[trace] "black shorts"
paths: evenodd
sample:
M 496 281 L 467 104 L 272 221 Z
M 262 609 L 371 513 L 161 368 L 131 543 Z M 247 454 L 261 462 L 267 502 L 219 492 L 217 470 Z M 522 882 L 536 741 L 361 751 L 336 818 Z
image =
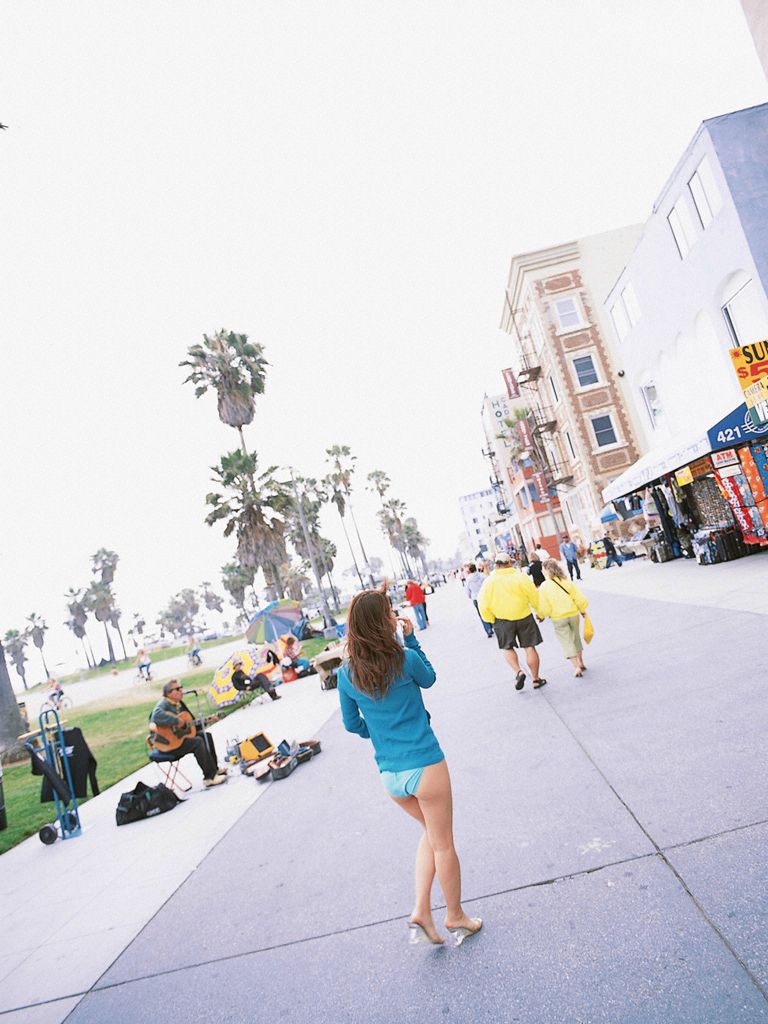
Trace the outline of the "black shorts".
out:
M 535 647 L 542 642 L 542 636 L 537 623 L 532 614 L 521 620 L 510 620 L 496 619 L 493 626 L 500 649 L 521 648 Z

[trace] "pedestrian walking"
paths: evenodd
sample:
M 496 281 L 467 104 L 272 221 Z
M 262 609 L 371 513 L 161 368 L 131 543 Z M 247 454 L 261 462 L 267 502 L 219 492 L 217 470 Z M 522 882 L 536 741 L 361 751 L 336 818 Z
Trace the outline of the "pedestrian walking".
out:
M 521 670 L 516 648 L 524 648 L 527 664 L 532 675 L 534 690 L 544 686 L 548 681 L 539 675 L 540 661 L 536 648 L 542 641 L 541 633 L 532 613 L 538 613 L 538 593 L 531 577 L 512 566 L 509 553 L 500 551 L 496 556 L 494 570 L 485 582 L 478 596 L 478 609 L 482 618 L 492 624 L 503 656 L 516 674 L 515 689 L 519 691 L 523 689 L 527 674 Z
M 542 561 L 536 551 L 530 554 L 530 559 L 527 571 L 537 589 L 541 586 L 545 579 Z
M 606 554 L 607 557 L 605 567 L 606 569 L 614 563 L 621 568 L 623 559 L 619 555 L 611 538 L 606 534 L 602 539 Z
M 473 603 L 477 611 L 486 634 L 490 638 L 494 636 L 493 626 L 485 621 L 479 611 L 477 597 L 486 579 L 485 575 L 481 572 L 477 571 L 477 566 L 473 563 L 467 564 L 467 577 L 465 587 L 468 597 Z
M 559 548 L 561 556 L 566 563 L 568 569 L 569 577 L 572 581 L 575 573 L 577 579 L 581 580 L 580 568 L 578 561 L 578 549 L 576 543 L 570 539 L 568 533 L 562 533 L 561 542 Z
M 434 923 L 431 906 L 431 889 L 436 873 L 446 905 L 445 924 L 457 944 L 481 929 L 482 919 L 469 917 L 462 908 L 460 866 L 453 839 L 451 782 L 444 754 L 432 730 L 421 691 L 434 685 L 436 674 L 414 635 L 412 621 L 396 617 L 383 593 L 369 590 L 356 594 L 349 607 L 347 621 L 348 659 L 338 671 L 338 690 L 345 729 L 371 741 L 384 786 L 392 800 L 424 828 L 417 850 L 415 872 L 415 905 L 409 920 L 409 943 L 444 943 Z M 400 622 L 404 636 L 404 647 L 399 644 L 395 634 Z
M 535 553 L 543 564 L 547 560 L 551 557 L 549 551 L 544 547 L 543 540 L 540 540 L 535 549 Z
M 558 561 L 550 558 L 544 564 L 544 571 L 547 577 L 538 592 L 539 602 L 539 616 L 551 618 L 556 636 L 566 659 L 570 661 L 574 668 L 574 676 L 581 677 L 586 668 L 583 661 L 583 647 L 580 632 L 580 617 L 585 615 L 589 600 L 572 580 L 566 580 L 565 573 Z
M 426 612 L 426 596 L 424 591 L 416 581 L 409 579 L 405 591 L 405 599 L 412 608 L 417 622 L 418 630 L 423 631 L 428 626 L 428 620 Z

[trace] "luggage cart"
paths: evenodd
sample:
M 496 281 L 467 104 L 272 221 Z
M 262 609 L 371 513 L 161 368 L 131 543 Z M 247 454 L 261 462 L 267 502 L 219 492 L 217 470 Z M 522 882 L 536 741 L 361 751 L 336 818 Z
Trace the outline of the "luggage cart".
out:
M 62 725 L 57 710 L 49 707 L 42 709 L 39 715 L 39 740 L 43 752 L 27 739 L 23 744 L 38 761 L 43 776 L 49 780 L 52 788 L 57 818 L 55 823 L 43 826 L 38 833 L 40 839 L 46 846 L 55 843 L 58 838 L 67 839 L 79 836 L 82 832 L 77 801 L 75 795 Z

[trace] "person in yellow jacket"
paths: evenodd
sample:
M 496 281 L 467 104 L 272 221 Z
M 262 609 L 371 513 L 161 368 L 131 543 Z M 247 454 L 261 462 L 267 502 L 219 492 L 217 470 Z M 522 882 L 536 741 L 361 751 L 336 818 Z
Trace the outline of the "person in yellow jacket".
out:
M 558 640 L 564 655 L 574 667 L 574 676 L 581 677 L 586 668 L 583 661 L 579 617 L 585 615 L 588 604 L 588 600 L 578 586 L 567 578 L 559 562 L 554 559 L 548 559 L 543 566 L 546 579 L 538 591 L 540 618 L 550 617 Z
M 478 609 L 483 620 L 493 625 L 499 647 L 505 659 L 516 674 L 515 690 L 522 691 L 527 675 L 521 670 L 516 648 L 524 649 L 527 663 L 532 675 L 534 690 L 544 686 L 547 680 L 539 676 L 540 661 L 536 646 L 542 642 L 542 636 L 533 614 L 539 610 L 539 594 L 530 576 L 524 574 L 512 565 L 510 555 L 506 552 L 498 552 L 495 558 L 495 569 L 482 585 L 477 598 Z

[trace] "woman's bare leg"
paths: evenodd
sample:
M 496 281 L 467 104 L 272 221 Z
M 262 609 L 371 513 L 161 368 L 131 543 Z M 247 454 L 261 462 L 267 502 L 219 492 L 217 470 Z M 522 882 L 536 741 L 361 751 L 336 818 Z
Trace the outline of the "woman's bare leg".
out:
M 415 797 L 424 818 L 427 838 L 433 852 L 436 871 L 446 904 L 446 927 L 451 928 L 464 927 L 474 931 L 478 927 L 466 914 L 461 905 L 461 876 L 459 860 L 454 846 L 452 826 L 452 798 L 450 778 L 446 762 L 442 761 L 425 768 Z
M 415 901 L 410 920 L 421 925 L 433 941 L 444 941 L 437 931 L 433 919 L 431 905 L 431 892 L 436 870 L 434 855 L 425 829 L 422 835 L 417 850 L 415 869 Z M 402 798 L 391 796 L 392 800 L 413 817 L 425 828 L 425 821 L 417 799 L 413 796 Z
M 582 665 L 580 655 L 576 655 L 568 658 L 568 659 L 574 668 L 576 676 L 581 676 L 581 671 Z

